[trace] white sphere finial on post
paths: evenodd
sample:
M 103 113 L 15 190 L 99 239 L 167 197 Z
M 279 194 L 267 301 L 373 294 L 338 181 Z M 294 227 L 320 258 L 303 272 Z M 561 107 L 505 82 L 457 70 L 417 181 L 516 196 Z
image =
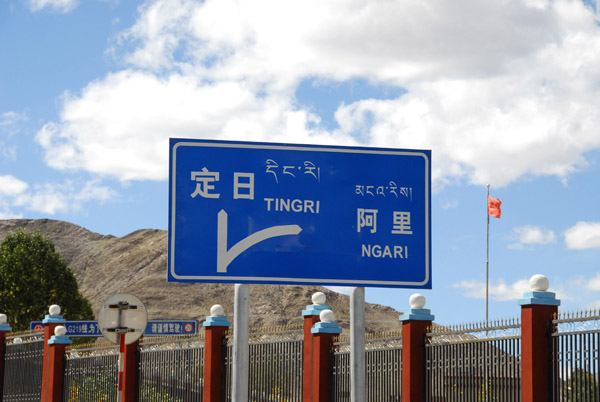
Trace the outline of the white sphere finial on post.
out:
M 541 292 L 545 292 L 548 290 L 549 286 L 549 282 L 548 278 L 544 275 L 540 274 L 535 274 L 537 275 L 534 275 L 530 278 L 529 285 L 532 291 Z
M 312 296 L 312 300 L 313 304 L 322 305 L 326 303 L 326 295 L 322 292 L 315 292 Z
M 65 336 L 67 332 L 67 330 L 65 326 L 57 326 L 54 332 L 55 336 Z
M 330 322 L 334 322 L 335 320 L 334 312 L 332 310 L 326 309 L 321 312 L 319 316 L 320 317 L 320 321 L 325 323 Z
M 216 304 L 212 306 L 210 310 L 210 315 L 214 317 L 223 317 L 224 315 L 224 310 L 223 306 L 219 305 L 220 304 Z
M 0 324 L 6 324 L 7 322 L 7 315 L 5 314 L 0 314 Z
M 55 315 L 60 315 L 61 311 L 61 309 L 59 305 L 54 304 L 49 307 L 49 314 L 52 315 L 57 316 Z
M 411 295 L 409 299 L 409 303 L 412 309 L 421 309 L 425 306 L 426 302 L 426 298 L 421 294 L 416 293 L 412 295 Z

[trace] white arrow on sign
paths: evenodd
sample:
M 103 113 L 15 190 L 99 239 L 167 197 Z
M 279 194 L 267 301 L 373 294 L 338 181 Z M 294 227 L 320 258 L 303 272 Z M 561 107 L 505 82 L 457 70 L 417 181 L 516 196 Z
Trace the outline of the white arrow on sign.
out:
M 235 244 L 231 249 L 227 250 L 227 239 L 228 215 L 225 210 L 221 210 L 218 214 L 217 252 L 217 272 L 226 273 L 229 265 L 238 255 L 254 245 L 267 239 L 279 236 L 290 235 L 297 235 L 303 230 L 299 225 L 279 225 L 264 229 L 252 234 Z

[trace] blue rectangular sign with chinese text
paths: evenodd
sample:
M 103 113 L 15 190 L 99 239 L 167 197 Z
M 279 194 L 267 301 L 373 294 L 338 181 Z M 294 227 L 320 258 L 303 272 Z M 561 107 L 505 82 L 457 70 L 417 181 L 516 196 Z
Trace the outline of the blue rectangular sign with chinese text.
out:
M 236 142 L 171 139 L 170 148 L 168 281 L 221 282 L 431 288 L 431 151 L 413 150 Z
M 191 335 L 197 334 L 197 321 L 193 320 L 149 320 L 143 335 L 147 337 L 156 336 Z M 72 337 L 102 337 L 97 321 L 88 320 L 86 321 L 67 321 L 64 325 L 67 330 L 67 336 Z M 43 332 L 43 325 L 42 321 L 30 321 L 30 332 Z

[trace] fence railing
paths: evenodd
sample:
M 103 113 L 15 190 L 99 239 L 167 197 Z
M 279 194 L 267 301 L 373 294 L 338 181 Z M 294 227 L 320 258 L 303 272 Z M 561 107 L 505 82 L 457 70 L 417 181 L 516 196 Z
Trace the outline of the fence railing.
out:
M 568 401 L 588 402 L 600 400 L 599 380 L 600 370 L 600 315 L 595 311 L 593 312 L 581 312 L 577 314 L 567 314 L 559 315 L 556 320 L 552 320 L 553 330 L 552 337 L 553 401 L 557 402 Z
M 491 401 L 500 402 L 521 401 L 521 325 L 518 320 L 507 321 L 467 325 L 446 328 L 433 324 L 425 338 L 425 371 L 426 401 Z M 600 311 L 559 315 L 548 323 L 547 339 L 551 339 L 552 348 L 547 350 L 546 356 L 552 356 L 552 401 L 557 402 L 575 401 L 588 402 L 600 400 Z M 147 338 L 140 343 L 137 369 L 139 402 L 187 402 L 203 400 L 204 336 L 164 338 Z M 302 400 L 303 332 L 299 327 L 255 330 L 251 333 L 249 351 L 249 401 L 298 401 Z M 64 402 L 110 402 L 117 401 L 118 347 L 95 339 L 91 344 L 72 347 L 66 351 L 64 371 Z M 16 402 L 40 401 L 41 394 L 43 355 L 43 341 L 41 335 L 13 334 L 6 339 L 3 401 Z M 366 381 L 366 400 L 370 402 L 400 401 L 402 376 L 402 336 L 399 332 L 368 335 L 365 343 Z M 338 336 L 331 351 L 332 365 L 332 401 L 351 401 L 349 336 Z M 225 378 L 224 382 L 225 400 L 231 401 L 231 336 L 223 342 Z
M 105 341 L 99 340 L 94 342 L 69 349 L 65 357 L 63 402 L 117 402 L 118 357 L 119 348 Z
M 401 401 L 402 338 L 400 330 L 368 335 L 365 341 L 365 390 L 366 400 L 373 402 Z M 349 338 L 341 335 L 333 345 L 332 362 L 332 401 L 350 401 L 350 361 Z
M 43 351 L 44 347 L 43 336 L 26 334 L 22 335 L 15 335 L 8 337 L 6 347 L 5 356 L 4 379 L 3 396 L 2 400 L 5 402 L 39 402 L 41 395 L 42 374 L 43 360 Z
M 249 344 L 249 395 L 250 401 L 302 401 L 302 378 L 303 344 L 301 340 L 286 340 L 256 343 Z
M 302 401 L 303 333 L 302 326 L 295 325 L 286 327 L 272 327 L 252 329 L 250 333 L 249 348 L 249 385 L 248 389 L 249 401 L 284 401 L 289 402 Z M 232 400 L 232 390 L 233 336 L 228 336 L 224 359 L 225 371 L 225 377 L 224 381 L 226 402 Z
M 139 400 L 146 402 L 156 402 L 169 401 L 178 402 L 201 401 L 203 393 L 204 349 L 204 339 L 200 337 L 189 337 L 174 339 L 147 339 L 140 345 L 139 360 Z
M 426 347 L 426 395 L 428 401 L 521 401 L 520 326 L 516 319 L 511 322 L 495 322 L 491 327 L 484 324 L 461 326 L 449 329 L 438 326 L 433 327 L 431 333 L 427 334 Z

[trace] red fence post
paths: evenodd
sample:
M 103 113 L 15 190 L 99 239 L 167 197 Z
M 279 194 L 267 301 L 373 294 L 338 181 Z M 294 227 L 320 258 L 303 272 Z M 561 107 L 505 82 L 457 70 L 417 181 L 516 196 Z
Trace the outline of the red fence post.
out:
M 225 399 L 223 384 L 224 355 L 223 350 L 224 339 L 231 324 L 224 315 L 224 308 L 220 305 L 213 305 L 211 308 L 211 316 L 207 317 L 203 324 L 205 328 L 204 369 L 203 396 L 203 402 L 219 402 Z
M 7 335 L 12 329 L 8 323 L 7 325 L 7 318 L 6 314 L 0 314 L 0 401 L 2 401 L 3 397 L 4 374 L 5 358 L 6 345 L 5 344 Z
M 411 309 L 405 312 L 399 317 L 402 322 L 402 402 L 421 402 L 425 401 L 426 350 L 425 346 L 425 342 L 427 330 L 431 327 L 434 318 L 429 309 L 424 309 L 425 301 L 425 297 L 419 294 L 413 294 L 410 298 Z
M 333 311 L 326 309 L 320 313 L 320 321 L 315 324 L 311 330 L 313 337 L 313 360 L 311 402 L 330 402 L 332 390 L 331 384 L 332 376 L 332 353 L 333 337 L 342 332 L 337 322 L 334 322 L 334 315 Z
M 313 337 L 311 332 L 312 326 L 321 320 L 319 316 L 322 311 L 330 308 L 330 306 L 326 305 L 326 295 L 321 292 L 317 292 L 312 295 L 313 305 L 307 305 L 305 310 L 301 311 L 304 318 L 303 357 L 303 402 L 311 402 L 312 398 L 313 358 Z
M 49 312 L 42 321 L 44 326 L 44 345 L 43 358 L 42 371 L 41 402 L 49 402 L 51 397 L 49 392 L 50 376 L 50 346 L 49 341 L 54 336 L 56 327 L 63 326 L 66 321 L 60 314 L 61 310 L 58 305 L 50 305 Z
M 66 335 L 67 329 L 63 326 L 57 326 L 55 330 L 55 335 L 51 336 L 47 344 L 49 350 L 48 359 L 46 394 L 45 399 L 48 402 L 62 402 L 63 400 L 64 369 L 65 353 L 66 346 L 72 343 Z
M 549 286 L 548 279 L 542 275 L 534 275 L 530 280 L 531 292 L 524 293 L 524 298 L 519 300 L 521 311 L 521 402 L 550 402 L 552 394 L 552 343 L 551 339 L 552 329 L 552 321 L 557 313 L 560 300 L 556 299 L 555 293 L 547 292 Z

